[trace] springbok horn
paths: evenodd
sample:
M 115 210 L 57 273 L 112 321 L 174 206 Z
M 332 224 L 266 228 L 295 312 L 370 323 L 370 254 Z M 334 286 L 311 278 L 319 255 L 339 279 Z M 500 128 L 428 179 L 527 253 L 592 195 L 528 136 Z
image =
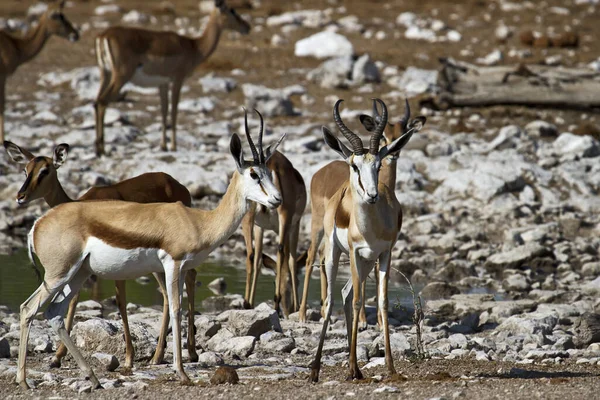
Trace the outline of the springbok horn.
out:
M 409 121 L 410 117 L 410 107 L 407 98 L 405 98 L 405 112 L 403 116 L 400 120 L 399 122 L 402 128 L 402 132 L 405 132 L 407 128 L 407 125 Z
M 379 148 L 379 144 L 385 128 L 387 124 L 388 116 L 387 108 L 385 104 L 382 100 L 378 99 L 373 99 L 381 105 L 382 110 L 381 119 L 377 125 L 377 126 L 371 137 L 370 142 L 369 152 L 373 155 L 377 155 Z
M 245 112 L 244 118 L 245 130 L 246 136 L 250 146 L 252 154 L 253 154 L 254 161 L 256 164 L 260 163 L 259 155 L 250 134 L 249 130 L 248 121 L 247 111 L 244 107 L 244 114 Z
M 333 114 L 336 124 L 344 136 L 350 143 L 353 149 L 354 154 L 358 155 L 362 155 L 364 153 L 362 140 L 355 134 L 345 125 L 341 119 L 339 112 L 339 104 L 344 101 L 340 98 L 335 104 Z
M 259 116 L 260 120 L 260 126 L 258 139 L 257 146 L 258 144 L 259 158 L 260 163 L 264 163 L 265 161 L 265 156 L 264 154 L 262 141 L 263 137 L 264 122 L 263 117 L 260 112 L 255 109 L 254 108 L 255 113 Z
M 373 117 L 376 122 L 376 123 L 381 119 L 381 115 L 380 115 L 377 107 L 377 103 L 375 99 L 373 99 Z

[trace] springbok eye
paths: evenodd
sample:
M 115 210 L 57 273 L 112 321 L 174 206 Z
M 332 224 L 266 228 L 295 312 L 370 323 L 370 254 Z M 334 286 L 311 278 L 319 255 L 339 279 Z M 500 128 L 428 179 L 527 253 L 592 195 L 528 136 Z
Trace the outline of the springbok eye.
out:
M 44 169 L 39 172 L 38 177 L 40 179 L 44 177 L 48 174 L 48 169 Z
M 254 171 L 252 170 L 250 173 L 250 177 L 254 180 L 258 181 L 260 180 L 258 174 Z

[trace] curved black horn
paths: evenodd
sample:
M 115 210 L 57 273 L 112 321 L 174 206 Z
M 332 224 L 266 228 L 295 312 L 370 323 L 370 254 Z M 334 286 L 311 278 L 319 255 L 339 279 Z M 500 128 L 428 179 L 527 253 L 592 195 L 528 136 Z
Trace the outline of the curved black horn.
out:
M 410 117 L 411 112 L 410 111 L 410 107 L 407 98 L 405 98 L 405 112 L 402 118 L 401 118 L 399 122 L 402 128 L 402 132 L 405 132 L 407 128 Z
M 387 108 L 385 104 L 382 100 L 378 99 L 373 100 L 379 103 L 382 109 L 381 118 L 374 131 L 371 137 L 370 142 L 369 152 L 374 155 L 377 155 L 379 148 L 379 144 L 385 128 L 387 124 L 388 116 Z
M 259 111 L 255 109 L 254 108 L 255 113 L 259 116 L 260 120 L 260 124 L 258 140 L 257 145 L 258 145 L 259 159 L 260 162 L 263 163 L 265 162 L 265 156 L 264 154 L 262 141 L 263 137 L 264 122 L 263 117 Z
M 244 107 L 244 119 L 245 131 L 247 139 L 249 143 L 254 160 L 255 163 L 260 163 L 259 155 L 250 134 L 248 124 L 248 120 L 247 111 Z
M 341 119 L 339 112 L 339 104 L 344 101 L 340 99 L 334 104 L 333 116 L 336 124 L 344 136 L 350 143 L 353 149 L 353 152 L 357 155 L 361 155 L 364 153 L 362 140 L 355 134 L 345 125 Z
M 377 103 L 375 99 L 373 99 L 373 110 L 372 114 L 374 119 L 376 122 L 376 123 L 381 119 L 381 115 L 380 115 L 377 107 Z

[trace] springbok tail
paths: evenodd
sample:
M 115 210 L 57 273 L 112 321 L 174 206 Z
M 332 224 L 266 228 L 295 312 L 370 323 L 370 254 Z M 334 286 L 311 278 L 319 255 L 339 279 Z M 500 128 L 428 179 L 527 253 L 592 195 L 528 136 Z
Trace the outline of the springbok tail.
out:
M 28 234 L 28 255 L 31 262 L 34 270 L 38 279 L 38 283 L 40 283 L 41 284 L 43 280 L 41 274 L 40 269 L 38 265 L 35 260 L 34 254 L 35 254 L 33 235 L 35 224 L 34 225 Z

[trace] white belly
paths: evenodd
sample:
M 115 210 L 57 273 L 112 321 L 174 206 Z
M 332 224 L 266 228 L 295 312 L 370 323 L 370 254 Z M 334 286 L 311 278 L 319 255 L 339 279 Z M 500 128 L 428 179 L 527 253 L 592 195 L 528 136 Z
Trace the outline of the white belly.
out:
M 89 254 L 88 258 L 84 266 L 90 269 L 91 272 L 101 278 L 115 280 L 123 280 L 136 278 L 145 275 L 156 272 L 164 272 L 163 268 L 159 255 L 160 250 L 143 248 L 127 249 L 116 248 L 95 237 L 90 237 L 86 243 L 85 252 Z
M 155 87 L 170 83 L 170 78 L 165 76 L 159 75 L 149 75 L 144 72 L 142 67 L 138 67 L 135 73 L 130 81 L 134 84 L 138 86 L 145 87 Z
M 345 254 L 349 254 L 348 231 L 348 229 L 343 229 L 336 226 L 334 228 L 334 240 L 336 244 Z

